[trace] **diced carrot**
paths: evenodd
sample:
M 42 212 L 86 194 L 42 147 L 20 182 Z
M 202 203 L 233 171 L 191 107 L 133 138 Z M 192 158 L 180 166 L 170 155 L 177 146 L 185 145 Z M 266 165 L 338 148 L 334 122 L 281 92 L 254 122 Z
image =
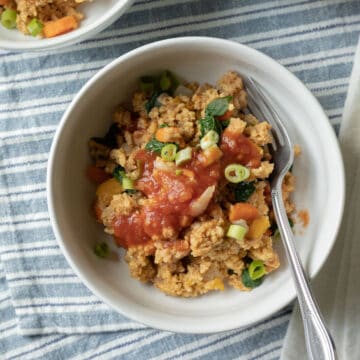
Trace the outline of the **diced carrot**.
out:
M 66 16 L 64 17 L 53 21 L 49 21 L 44 24 L 43 33 L 45 37 L 46 38 L 50 38 L 66 33 L 75 29 L 78 27 L 78 22 L 74 16 Z
M 199 157 L 200 162 L 206 167 L 209 166 L 221 158 L 223 154 L 219 147 L 216 145 L 212 145 L 212 146 L 202 152 Z
M 251 221 L 255 219 L 259 216 L 259 212 L 257 208 L 254 206 L 248 203 L 237 203 L 233 205 L 231 205 L 229 215 L 229 220 L 232 222 L 239 220 Z
M 261 216 L 257 218 L 250 224 L 249 229 L 246 236 L 251 239 L 260 239 L 264 234 L 270 226 L 270 222 L 268 216 Z
M 93 165 L 92 165 L 87 168 L 86 173 L 87 177 L 93 182 L 97 184 L 100 184 L 112 177 L 104 171 L 104 170 Z
M 175 127 L 164 127 L 158 129 L 155 134 L 155 137 L 158 141 L 163 142 L 173 142 L 181 144 L 185 143 L 181 135 L 179 128 Z
M 223 115 L 215 117 L 218 119 L 216 120 L 225 121 L 229 119 L 230 119 L 233 113 L 233 110 L 227 110 Z

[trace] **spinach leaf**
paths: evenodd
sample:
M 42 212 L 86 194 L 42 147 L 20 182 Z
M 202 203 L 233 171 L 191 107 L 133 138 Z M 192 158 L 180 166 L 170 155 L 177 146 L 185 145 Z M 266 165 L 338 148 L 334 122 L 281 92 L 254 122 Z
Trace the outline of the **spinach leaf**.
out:
M 245 287 L 249 288 L 253 288 L 257 287 L 262 284 L 264 277 L 254 280 L 251 279 L 247 268 L 242 273 L 241 278 L 243 283 Z
M 247 182 L 243 181 L 237 184 L 232 184 L 232 190 L 233 188 L 235 202 L 243 202 L 247 201 L 250 196 L 252 195 L 256 188 L 254 184 L 254 182 Z
M 122 182 L 122 180 L 125 175 L 126 177 L 126 173 L 124 168 L 120 165 L 118 165 L 118 167 L 117 165 L 113 171 L 113 175 L 121 184 Z
M 157 98 L 159 97 L 160 93 L 158 92 L 154 92 L 151 97 L 145 104 L 145 108 L 148 114 L 150 112 L 152 108 L 159 105 L 158 101 L 157 103 Z
M 201 137 L 202 137 L 211 130 L 212 130 L 216 131 L 220 136 L 221 134 L 222 128 L 218 121 L 212 116 L 210 116 L 206 115 L 203 119 L 200 119 L 200 121 Z
M 167 144 L 159 141 L 155 138 L 154 138 L 148 142 L 145 146 L 145 149 L 156 153 L 160 154 L 162 149 L 162 148 Z
M 232 98 L 231 96 L 226 96 L 228 97 L 218 98 L 212 101 L 208 104 L 206 109 L 205 111 L 206 115 L 211 116 L 219 116 L 224 115 L 224 113 L 228 110 L 229 102 L 230 102 Z

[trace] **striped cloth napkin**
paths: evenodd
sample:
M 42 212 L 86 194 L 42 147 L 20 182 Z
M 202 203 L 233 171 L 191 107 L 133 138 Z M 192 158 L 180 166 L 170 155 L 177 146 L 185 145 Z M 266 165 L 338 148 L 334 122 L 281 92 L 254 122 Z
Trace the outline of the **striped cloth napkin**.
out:
M 360 270 L 360 245 L 359 241 L 360 225 L 359 221 L 360 209 L 360 128 L 360 38 L 357 49 L 342 121 L 339 138 L 345 165 L 347 195 L 342 223 L 336 243 L 324 267 L 312 283 L 315 295 L 335 342 L 339 359 L 356 360 L 360 359 L 360 349 L 359 345 L 360 337 L 359 329 L 360 325 L 360 283 L 357 278 Z M 297 307 L 293 314 L 287 333 L 281 357 L 282 360 L 296 360 L 298 353 L 305 347 L 305 342 L 299 308 Z
M 262 51 L 279 61 L 303 81 L 318 98 L 325 109 L 335 130 L 338 131 L 355 50 L 360 30 L 360 2 L 347 0 L 329 0 L 325 1 L 287 0 L 210 1 L 206 0 L 138 0 L 119 21 L 95 37 L 78 45 L 47 53 L 19 53 L 0 51 L 0 352 L 6 358 L 32 359 L 39 358 L 69 359 L 98 358 L 145 359 L 202 358 L 278 359 L 291 311 L 287 308 L 258 324 L 248 328 L 212 335 L 181 335 L 150 329 L 114 312 L 88 291 L 72 271 L 61 253 L 51 229 L 47 210 L 45 184 L 47 159 L 52 139 L 61 116 L 76 92 L 99 68 L 127 51 L 149 42 L 173 36 L 200 35 L 223 37 L 249 45 Z

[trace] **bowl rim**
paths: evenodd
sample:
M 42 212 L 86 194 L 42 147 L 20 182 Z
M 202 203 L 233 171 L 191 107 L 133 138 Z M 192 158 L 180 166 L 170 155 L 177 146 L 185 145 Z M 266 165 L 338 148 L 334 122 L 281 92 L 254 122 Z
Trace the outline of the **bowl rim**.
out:
M 170 324 L 168 320 L 154 321 L 139 313 L 128 309 L 124 310 L 119 305 L 102 294 L 81 271 L 73 260 L 66 247 L 66 243 L 63 241 L 56 217 L 54 202 L 54 194 L 52 170 L 55 165 L 54 160 L 59 140 L 69 116 L 78 102 L 87 91 L 100 79 L 107 73 L 128 59 L 146 52 L 162 48 L 167 46 L 184 45 L 205 44 L 215 46 L 219 45 L 232 47 L 251 55 L 261 58 L 269 64 L 269 69 L 274 67 L 301 90 L 311 104 L 323 118 L 328 143 L 331 143 L 332 159 L 337 168 L 336 175 L 339 187 L 337 192 L 338 206 L 335 210 L 336 214 L 331 224 L 332 230 L 332 240 L 327 248 L 323 249 L 323 259 L 316 264 L 308 275 L 311 279 L 316 276 L 322 268 L 334 246 L 341 223 L 345 201 L 345 177 L 344 166 L 338 140 L 325 112 L 316 98 L 298 78 L 275 60 L 261 52 L 248 46 L 229 40 L 214 37 L 196 36 L 187 36 L 167 39 L 154 42 L 144 45 L 124 54 L 111 62 L 101 69 L 91 78 L 85 84 L 76 95 L 62 117 L 52 143 L 48 162 L 47 175 L 47 200 L 51 224 L 58 243 L 66 259 L 74 271 L 88 288 L 98 297 L 116 311 L 136 321 L 158 329 L 183 333 L 195 333 L 200 334 L 220 332 L 234 329 L 243 326 L 248 326 L 269 317 L 289 304 L 296 297 L 295 286 L 289 293 L 287 298 L 273 306 L 270 314 L 254 314 L 251 320 L 238 324 L 218 324 L 209 329 L 203 329 L 201 325 L 187 327 L 175 321 Z
M 4 39 L 0 37 L 0 49 L 14 51 L 44 51 L 56 49 L 67 46 L 72 45 L 85 40 L 91 37 L 109 26 L 114 22 L 132 5 L 135 0 L 121 0 L 121 3 L 117 3 L 109 12 L 102 16 L 94 22 L 85 26 L 80 25 L 78 29 L 56 37 L 48 39 L 41 38 L 31 40 L 33 41 L 21 40 L 17 41 Z

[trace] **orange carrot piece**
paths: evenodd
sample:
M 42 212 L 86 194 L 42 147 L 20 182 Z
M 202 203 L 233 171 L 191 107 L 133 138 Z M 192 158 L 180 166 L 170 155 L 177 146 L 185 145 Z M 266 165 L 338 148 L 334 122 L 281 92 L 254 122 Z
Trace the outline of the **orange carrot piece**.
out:
M 155 134 L 155 137 L 158 141 L 163 142 L 183 142 L 182 136 L 181 136 L 179 128 L 175 127 L 164 127 L 158 129 Z
M 221 158 L 223 154 L 219 147 L 216 145 L 212 145 L 212 146 L 202 152 L 199 157 L 200 162 L 206 167 L 209 166 Z
M 75 17 L 73 16 L 66 16 L 64 17 L 53 21 L 49 21 L 44 24 L 43 33 L 45 38 L 51 38 L 66 33 L 75 29 L 78 27 L 78 23 Z
M 233 205 L 231 205 L 229 213 L 229 219 L 231 222 L 239 220 L 251 221 L 255 219 L 259 216 L 259 212 L 257 208 L 254 206 L 248 203 L 237 203 Z
M 93 165 L 92 165 L 87 168 L 86 173 L 87 177 L 93 182 L 97 184 L 100 184 L 112 177 L 102 169 L 97 167 Z

